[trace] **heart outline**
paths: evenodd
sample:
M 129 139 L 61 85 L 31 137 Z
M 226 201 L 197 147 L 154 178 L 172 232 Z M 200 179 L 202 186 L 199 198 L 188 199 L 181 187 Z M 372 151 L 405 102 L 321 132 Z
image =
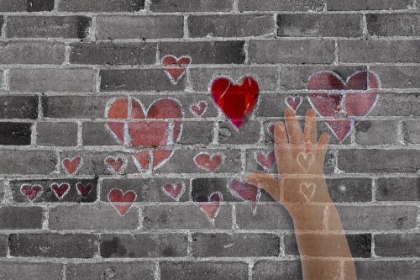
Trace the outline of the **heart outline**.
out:
M 67 195 L 70 190 L 70 184 L 65 182 L 59 184 L 55 182 L 53 182 L 50 186 L 50 188 L 54 195 L 57 199 L 61 200 Z M 62 192 L 61 188 L 65 187 L 65 190 Z
M 81 156 L 77 156 L 71 159 L 69 158 L 64 158 L 62 161 L 62 166 L 67 174 L 67 175 L 71 175 L 77 172 L 83 164 L 83 159 Z M 76 164 L 75 166 L 73 165 Z
M 313 197 L 315 193 L 316 189 L 316 184 L 312 183 L 301 183 L 299 186 L 299 191 L 305 198 L 307 203 L 308 202 L 313 198 Z M 310 195 L 308 196 L 305 192 L 309 190 L 310 191 Z M 305 186 L 305 190 L 302 189 L 302 186 Z
M 189 106 L 189 108 L 193 115 L 197 117 L 202 117 L 205 112 L 206 112 L 208 105 L 206 101 L 202 100 L 200 102 L 194 103 Z M 198 106 L 198 112 L 195 111 L 194 108 L 197 108 Z M 202 107 L 201 104 L 204 104 Z
M 301 152 L 297 155 L 296 159 L 300 167 L 307 173 L 310 168 L 315 159 L 315 154 L 311 152 L 307 153 L 303 152 Z
M 264 169 L 268 171 L 271 170 L 276 162 L 274 151 L 270 151 L 266 153 L 265 153 L 261 151 L 256 151 L 258 152 L 254 152 L 254 158 L 259 165 Z M 262 159 L 260 157 L 260 156 L 264 158 Z M 262 163 L 261 159 L 262 160 L 264 161 Z
M 225 155 L 222 153 L 215 153 L 210 155 L 208 152 L 201 152 L 197 154 L 196 154 L 193 159 L 196 165 L 200 168 L 209 172 L 212 172 L 220 168 L 223 164 L 225 159 Z M 205 160 L 212 161 L 214 160 L 214 157 L 220 157 L 220 163 L 217 164 L 217 166 L 211 167 L 202 166 L 206 164 L 207 163 L 202 164 L 197 162 L 197 161 L 199 157 L 206 157 Z M 211 162 L 208 164 L 212 164 Z
M 84 198 L 88 196 L 92 191 L 94 187 L 93 186 L 91 183 L 87 183 L 86 186 L 81 183 L 82 182 L 77 182 L 76 184 L 76 188 L 78 195 L 83 197 Z M 86 188 L 88 188 L 88 190 L 86 193 Z M 82 188 L 83 188 L 83 190 L 79 190 Z
M 290 108 L 295 111 L 299 108 L 302 103 L 302 99 L 301 96 L 293 96 L 289 95 L 285 100 L 286 105 Z M 299 99 L 296 106 L 295 104 L 295 100 L 298 99 Z M 290 104 L 290 99 L 292 99 L 292 104 Z
M 169 184 L 169 183 L 162 186 L 162 189 L 165 194 L 170 197 L 176 201 L 180 201 L 179 200 L 185 192 L 186 188 L 184 182 L 179 182 L 181 183 Z M 174 186 L 174 185 L 179 186 L 181 186 L 181 189 L 177 192 L 179 193 L 175 193 L 175 196 L 169 191 L 166 189 L 166 186 L 171 186 L 172 190 L 177 191 Z
M 116 157 L 108 156 L 105 158 L 104 162 L 110 172 L 116 174 L 120 174 L 124 173 L 125 169 L 127 165 L 127 157 L 123 155 L 119 154 Z M 115 167 L 113 167 L 112 163 L 107 162 L 110 160 L 116 162 L 118 159 L 122 159 L 122 163 L 116 171 Z
M 23 196 L 31 202 L 34 202 L 38 197 L 42 195 L 43 191 L 43 187 L 42 186 L 37 184 L 33 185 L 29 184 L 22 184 L 20 188 L 20 191 Z M 30 190 L 29 198 L 27 193 L 24 193 L 23 187 L 24 188 L 25 188 L 28 187 L 30 188 L 29 192 Z M 36 191 L 35 196 L 32 195 L 33 190 L 34 191 Z M 34 186 L 36 188 L 38 188 L 38 190 L 34 190 Z

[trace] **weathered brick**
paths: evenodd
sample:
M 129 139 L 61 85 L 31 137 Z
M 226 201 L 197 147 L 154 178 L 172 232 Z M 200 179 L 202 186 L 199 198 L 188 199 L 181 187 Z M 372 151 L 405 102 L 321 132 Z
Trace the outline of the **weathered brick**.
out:
M 372 116 L 420 116 L 420 111 L 417 109 L 420 104 L 420 93 L 406 93 L 402 94 L 394 93 L 380 93 L 377 104 L 372 110 L 369 115 Z
M 129 235 L 125 234 L 113 235 L 108 234 L 104 235 L 101 235 L 100 252 L 101 256 L 105 258 L 145 258 L 168 257 L 179 257 L 187 255 L 188 240 L 186 235 L 182 234 L 141 234 Z
M 64 60 L 65 45 L 60 42 L 36 41 L 34 42 L 30 41 L 8 41 L 0 43 L 0 63 L 3 64 L 62 64 Z
M 403 261 L 405 260 L 387 261 L 383 261 L 381 260 L 375 261 L 355 261 L 356 272 L 358 280 L 392 280 L 396 279 L 413 280 L 417 279 L 420 274 L 420 262 L 415 260 L 411 260 Z
M 198 1 L 190 0 L 179 1 L 173 0 L 154 0 L 150 5 L 151 11 L 156 12 L 171 12 L 169 13 L 178 12 L 224 12 L 231 11 L 233 6 L 233 0 L 202 0 Z
M 4 181 L 0 181 L 0 202 L 3 200 L 4 196 L 4 191 L 5 193 L 4 186 Z
M 77 68 L 58 69 L 48 68 L 42 68 L 38 69 L 10 69 L 10 76 L 9 85 L 11 91 L 48 92 L 63 92 L 67 91 L 76 92 L 93 92 L 95 88 L 95 72 L 93 69 Z
M 135 280 L 139 279 L 146 280 L 154 280 L 154 270 L 155 264 L 151 262 L 145 262 L 131 261 L 129 262 L 112 262 L 78 263 L 76 264 L 70 263 L 66 265 L 66 279 L 71 280 L 90 280 L 97 279 L 128 280 Z
M 196 205 L 167 205 L 145 206 L 142 213 L 143 219 L 143 227 L 147 230 L 172 229 L 213 229 L 215 228 L 232 229 L 232 219 L 231 206 L 227 205 L 220 205 L 217 217 L 215 218 L 214 225 L 207 219 L 207 214 L 200 210 L 198 202 Z
M 66 12 L 134 12 L 144 8 L 144 4 L 145 0 L 118 0 L 120 1 L 112 0 L 64 0 L 59 2 L 58 10 Z
M 386 66 L 377 66 L 373 66 L 369 68 L 381 78 L 381 88 L 399 88 L 403 89 L 418 88 L 420 87 L 420 82 L 417 78 L 420 73 L 420 66 L 396 66 L 392 65 Z
M 411 63 L 420 62 L 420 58 L 412 55 L 420 46 L 420 40 L 407 40 L 403 41 L 393 40 L 347 40 L 338 42 L 339 50 L 339 59 L 341 62 L 358 63 L 372 63 L 377 62 L 388 63 L 398 63 L 407 62 Z
M 92 258 L 97 251 L 98 237 L 90 234 L 65 234 L 51 233 L 29 234 L 24 233 L 20 234 L 10 234 L 9 239 L 10 255 L 18 257 L 42 257 L 65 258 Z
M 156 60 L 156 53 L 157 43 L 126 43 L 122 44 L 97 42 L 95 43 L 75 43 L 71 44 L 70 57 L 70 63 L 77 64 L 122 65 L 135 65 L 154 64 Z
M 42 225 L 42 207 L 13 207 L 9 206 L 7 207 L 0 207 L 0 229 L 41 229 Z
M 123 217 L 109 204 L 90 205 L 84 204 L 86 205 L 60 206 L 51 208 L 49 214 L 49 229 L 54 230 L 71 230 L 76 229 L 80 230 L 84 229 L 101 230 L 112 230 L 135 229 L 138 227 L 139 220 L 138 209 L 133 205 Z
M 250 59 L 250 63 L 266 63 L 271 64 L 280 63 L 303 64 L 313 64 L 332 63 L 334 60 L 334 54 L 335 48 L 334 41 L 328 40 L 290 40 L 279 39 L 275 40 L 254 40 L 250 41 L 248 51 Z
M 32 123 L 24 123 L 4 122 L 0 122 L 0 145 L 31 145 L 31 129 Z
M 14 118 L 19 119 L 36 119 L 38 115 L 38 97 L 29 95 L 21 96 L 17 96 L 7 95 L 5 96 L 0 96 L 0 118 L 5 119 L 10 119 Z
M 277 23 L 278 27 L 277 31 L 277 35 L 283 37 L 360 37 L 363 35 L 362 20 L 362 14 L 277 14 Z
M 235 127 L 228 121 L 223 122 L 219 123 L 219 129 L 218 140 L 220 144 L 254 144 L 259 143 L 261 127 L 261 123 L 259 121 L 255 121 L 247 120 L 244 124 L 239 130 Z
M 183 28 L 184 24 L 182 16 L 174 16 L 170 15 L 166 16 L 146 16 L 141 16 L 99 16 L 97 20 L 97 39 L 101 40 L 124 39 L 146 39 L 169 38 L 183 38 Z
M 83 122 L 82 127 L 82 142 L 83 146 L 103 146 L 120 145 L 114 138 L 109 131 L 105 122 Z
M 351 149 L 347 150 L 340 150 L 338 154 L 338 168 L 343 171 L 349 173 L 380 173 L 395 172 L 399 173 L 416 172 L 420 167 L 420 151 L 416 150 L 400 149 L 386 150 L 372 149 L 374 150 L 356 149 Z
M 236 234 L 220 233 L 194 233 L 192 236 L 192 255 L 195 257 L 250 257 L 279 256 L 280 252 L 280 237 L 273 234 L 262 234 L 240 233 Z
M 0 28 L 3 28 L 4 20 L 4 19 L 1 15 L 0 20 Z M 0 35 L 3 35 L 1 33 L 3 32 L 0 31 Z M 1 6 L 0 8 L 1 10 Z
M 254 215 L 250 204 L 237 204 L 236 207 L 236 215 L 237 223 L 240 229 L 269 229 L 290 230 L 294 229 L 292 219 L 287 211 L 283 206 L 279 205 L 258 205 Z
M 162 69 L 128 69 L 126 70 L 101 70 L 100 73 L 101 79 L 100 90 L 103 91 L 181 91 L 185 89 L 185 77 L 183 77 L 179 80 L 177 85 L 173 85 L 170 80 Z
M 214 279 L 215 275 L 221 280 L 242 280 L 248 278 L 248 266 L 246 263 L 236 262 L 204 262 L 160 262 L 161 278 L 163 280 L 176 280 L 181 279 L 190 280 L 194 279 L 209 280 Z
M 8 236 L 6 235 L 0 235 L 0 257 L 6 257 L 8 248 Z
M 403 13 L 393 14 L 387 13 L 389 14 L 367 14 L 366 17 L 368 34 L 372 36 L 416 36 L 420 35 L 420 31 L 417 26 L 420 24 L 420 16 L 417 14 L 407 13 Z
M 38 185 L 43 188 L 42 192 L 37 198 L 32 201 L 33 203 L 54 202 L 92 202 L 96 201 L 97 193 L 97 179 L 50 179 L 46 180 L 11 180 L 9 183 L 11 193 L 15 202 L 28 203 L 28 199 L 21 193 L 21 185 Z M 51 185 L 56 182 L 59 185 L 66 183 L 70 185 L 70 188 L 67 194 L 62 196 L 60 200 L 55 196 L 53 191 L 51 189 Z M 92 184 L 92 188 L 86 197 L 79 195 L 77 189 L 77 183 L 81 183 L 85 188 L 88 184 Z
M 272 15 L 213 15 L 205 16 L 201 15 L 197 16 L 192 15 L 188 17 L 188 24 L 189 34 L 191 38 L 200 37 L 237 37 L 260 36 L 265 36 L 274 35 L 274 23 Z
M 404 123 L 403 121 L 404 137 L 404 138 L 407 143 L 414 144 L 420 144 L 420 123 L 417 121 L 405 121 Z
M 343 227 L 346 230 L 381 230 L 408 229 L 416 227 L 417 208 L 409 206 L 337 206 L 337 209 L 340 216 Z
M 12 16 L 8 18 L 6 30 L 6 36 L 12 38 L 46 38 L 44 37 L 53 38 L 79 38 L 81 39 L 86 38 L 89 33 L 91 25 L 91 18 L 83 16 Z
M 77 133 L 78 127 L 77 123 L 53 122 L 38 122 L 37 125 L 37 144 L 43 146 L 77 146 Z
M 398 123 L 395 121 L 370 121 L 364 120 L 357 124 L 356 129 L 356 137 L 355 139 L 357 144 L 364 145 L 377 145 L 394 144 L 398 142 L 397 135 L 397 129 Z
M 327 10 L 332 11 L 343 11 L 366 10 L 399 10 L 408 9 L 413 4 L 411 0 L 403 0 L 399 1 L 387 0 L 365 0 L 345 1 L 327 0 Z
M 0 11 L 3 12 L 18 12 L 22 11 L 33 12 L 48 11 L 52 11 L 54 8 L 54 0 L 3 0 L 0 4 Z
M 302 279 L 302 269 L 300 260 L 277 261 L 267 260 L 259 260 L 254 263 L 253 269 L 253 279 L 259 279 L 257 280 L 268 279 L 285 279 L 289 280 L 294 279 Z
M 42 279 L 61 280 L 62 278 L 61 272 L 63 268 L 63 265 L 59 263 L 33 262 L 19 262 L 8 260 L 10 261 L 0 261 L 0 267 L 2 268 L 0 276 L 4 279 L 11 280 L 35 280 Z
M 32 150 L 2 150 L 0 153 L 0 157 L 2 160 L 0 163 L 0 174 L 20 174 L 24 175 L 31 174 L 49 174 L 55 170 L 57 162 L 56 154 L 52 151 Z
M 390 257 L 418 257 L 420 254 L 420 234 L 378 234 L 374 236 L 375 248 L 375 253 L 377 256 Z
M 377 181 L 377 190 L 376 199 L 379 201 L 420 201 L 420 178 L 407 178 L 399 177 L 397 178 L 379 178 Z
M 320 0 L 303 0 L 281 1 L 271 0 L 260 2 L 261 1 L 245 0 L 239 0 L 239 11 L 256 11 L 254 10 L 262 11 L 319 11 L 323 10 L 324 6 L 324 1 Z
M 336 178 L 332 179 L 327 179 L 327 183 L 329 191 L 329 194 L 333 202 L 337 203 L 346 202 L 368 202 L 372 201 L 372 180 L 368 178 Z
M 42 106 L 43 116 L 47 118 L 88 118 L 92 119 L 99 118 L 103 118 L 105 114 L 105 109 L 110 97 L 98 96 L 75 96 L 67 95 L 65 96 L 43 96 L 41 100 Z
M 167 184 L 181 184 L 185 186 L 185 190 L 184 193 L 180 194 L 179 201 L 184 202 L 189 200 L 189 180 L 180 178 L 156 178 L 144 179 L 140 178 L 132 179 L 120 178 L 118 179 L 104 179 L 101 184 L 101 195 L 100 197 L 102 201 L 108 201 L 107 196 L 110 191 L 114 188 L 118 188 L 125 192 L 129 190 L 133 190 L 137 193 L 137 197 L 136 201 L 145 202 L 174 202 L 174 199 L 164 192 L 163 187 Z
M 181 138 L 177 143 L 187 145 L 197 144 L 201 144 L 206 145 L 211 144 L 213 140 L 214 122 L 192 121 L 189 122 L 185 121 L 183 123 L 183 129 L 182 133 Z

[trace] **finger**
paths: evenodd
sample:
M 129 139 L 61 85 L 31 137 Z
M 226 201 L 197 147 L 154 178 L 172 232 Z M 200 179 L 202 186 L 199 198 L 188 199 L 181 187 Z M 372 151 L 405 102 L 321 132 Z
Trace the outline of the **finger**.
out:
M 330 139 L 330 135 L 326 132 L 323 132 L 320 137 L 317 145 L 317 149 L 316 154 L 317 152 L 317 157 L 322 159 L 325 158 L 326 148 L 327 150 L 329 139 Z
M 264 189 L 266 191 L 275 199 L 278 200 L 280 199 L 280 190 L 278 182 L 275 178 L 270 175 L 266 173 L 253 173 L 249 175 L 248 175 L 246 179 L 247 183 L 257 186 Z
M 305 120 L 304 134 L 305 142 L 307 143 L 311 143 L 315 144 L 317 141 L 317 129 L 316 114 L 314 110 L 311 109 L 307 111 L 307 112 Z
M 291 144 L 293 149 L 297 149 L 297 146 L 305 144 L 304 143 L 304 136 L 295 114 L 293 110 L 289 108 L 290 109 L 287 109 L 285 113 L 287 132 L 289 139 L 290 144 Z M 298 152 L 300 151 L 295 151 Z
M 276 123 L 274 129 L 274 141 L 276 145 L 284 145 L 288 143 L 287 139 L 286 130 L 283 122 L 280 121 Z

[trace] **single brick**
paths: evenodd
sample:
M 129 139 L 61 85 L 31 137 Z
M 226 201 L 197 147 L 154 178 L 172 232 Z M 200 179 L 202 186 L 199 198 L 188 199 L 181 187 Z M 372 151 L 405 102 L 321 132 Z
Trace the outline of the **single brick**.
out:
M 6 257 L 8 248 L 8 236 L 6 235 L 0 235 L 0 257 Z
M 98 243 L 98 237 L 91 234 L 64 234 L 52 233 L 30 234 L 23 233 L 21 234 L 11 234 L 9 237 L 9 241 L 10 255 L 18 257 L 42 257 L 65 258 L 92 258 L 97 251 L 97 247 L 95 243 Z
M 167 12 L 171 13 L 176 12 L 225 12 L 233 10 L 233 0 L 199 0 L 201 1 L 191 0 L 178 1 L 174 0 L 154 0 L 150 5 L 150 10 L 154 12 Z
M 31 129 L 32 123 L 24 123 L 4 122 L 0 122 L 0 145 L 31 145 Z
M 351 202 L 372 202 L 372 180 L 369 178 L 335 178 L 333 179 L 327 179 L 327 183 L 329 191 L 329 195 L 334 203 Z
M 63 264 L 58 263 L 34 262 L 20 262 L 14 261 L 8 260 L 10 261 L 0 261 L 1 275 L 3 279 L 12 280 L 31 280 L 40 279 L 61 280 L 62 278 L 61 272 L 63 268 Z
M 72 263 L 66 264 L 66 280 L 88 280 L 97 279 L 128 280 L 135 280 L 139 279 L 146 280 L 154 280 L 154 270 L 155 264 L 152 262 L 146 262 L 132 261 L 128 262 L 112 262 L 78 263 L 76 264 Z
M 50 209 L 49 216 L 49 229 L 54 230 L 71 230 L 75 229 L 82 230 L 84 229 L 89 230 L 113 230 L 136 229 L 139 223 L 138 210 L 135 206 L 132 206 L 124 216 L 121 216 L 118 211 L 109 204 L 102 204 L 92 206 L 87 204 L 67 206 L 59 206 Z
M 174 202 L 176 197 L 180 202 L 189 201 L 189 179 L 175 178 L 157 178 L 143 179 L 139 178 L 133 179 L 120 178 L 118 179 L 104 179 L 101 184 L 101 192 L 100 199 L 103 201 L 108 201 L 107 195 L 112 189 L 117 188 L 121 189 L 124 192 L 131 190 L 135 191 L 137 193 L 137 197 L 136 201 L 143 202 Z M 175 198 L 172 196 L 167 192 L 171 190 L 170 186 L 164 187 L 166 185 L 170 185 L 175 186 L 175 190 L 177 189 L 177 185 L 182 185 L 180 192 L 174 192 Z
M 256 11 L 254 10 L 261 11 L 319 11 L 323 10 L 324 6 L 324 1 L 320 0 L 296 0 L 286 1 L 268 0 L 263 2 L 250 0 L 239 0 L 239 10 L 242 11 Z
M 420 23 L 420 15 L 416 14 L 408 13 L 399 13 L 397 14 L 367 14 L 366 17 L 368 34 L 372 36 L 420 36 L 420 29 L 417 27 Z
M 416 227 L 416 222 L 417 208 L 409 206 L 336 206 L 341 219 L 344 230 L 379 230 L 410 229 Z
M 41 146 L 77 146 L 77 133 L 78 127 L 77 123 L 53 122 L 38 122 L 37 125 L 37 144 Z
M 115 235 L 107 234 L 105 235 L 101 235 L 100 248 L 100 253 L 103 258 L 146 258 L 169 257 L 176 257 L 187 256 L 188 237 L 183 234 L 137 234 L 133 235 L 123 234 Z
M 189 41 L 191 42 L 183 41 L 178 41 L 176 42 L 159 42 L 158 47 L 161 59 L 162 58 L 167 55 L 172 55 L 177 57 L 186 55 L 190 56 L 193 64 L 241 64 L 245 62 L 244 41 Z
M 34 42 L 28 41 L 8 41 L 0 43 L 0 63 L 3 64 L 62 64 L 64 60 L 65 45 L 61 42 L 35 41 Z
M 416 257 L 420 256 L 420 234 L 378 234 L 374 236 L 375 248 L 375 253 L 377 256 L 388 257 Z
M 248 264 L 240 262 L 202 262 L 204 261 L 196 262 L 166 262 L 160 262 L 161 280 L 177 280 L 181 279 L 190 280 L 196 279 L 205 280 L 212 280 L 217 275 L 218 280 L 242 280 L 248 278 Z
M 100 73 L 101 79 L 100 90 L 103 91 L 182 91 L 186 88 L 185 81 L 185 77 L 183 77 L 179 80 L 177 85 L 173 85 L 170 80 L 162 69 L 137 69 L 119 70 L 112 69 L 114 70 L 101 70 Z
M 420 167 L 420 151 L 404 149 L 382 150 L 349 149 L 347 150 L 339 150 L 338 155 L 338 168 L 347 173 L 393 173 L 391 172 L 398 173 L 416 172 Z
M 56 69 L 50 68 L 43 68 L 35 69 L 11 69 L 10 72 L 9 85 L 11 91 L 47 92 L 93 92 L 95 88 L 95 72 L 93 69 L 79 68 Z
M 12 119 L 14 118 L 19 119 L 36 119 L 38 116 L 38 97 L 29 95 L 21 96 L 5 95 L 7 96 L 0 96 L 0 119 Z
M 380 93 L 377 104 L 372 110 L 369 115 L 372 116 L 420 116 L 420 112 L 417 107 L 420 106 L 420 93 L 406 93 L 402 94 L 394 93 Z
M 370 67 L 370 70 L 376 73 L 381 79 L 381 88 L 400 88 L 404 89 L 417 88 L 420 86 L 420 82 L 417 78 L 420 73 L 420 66 L 395 66 L 374 66 Z
M 265 256 L 270 257 L 272 256 L 277 257 L 280 253 L 280 237 L 273 234 L 265 234 L 243 233 L 234 234 L 222 233 L 194 233 L 192 236 L 192 255 L 195 257 L 263 257 Z
M 33 12 L 48 11 L 52 11 L 54 8 L 54 0 L 3 0 L 0 4 L 0 12 Z
M 299 260 L 275 261 L 269 260 L 259 260 L 254 263 L 253 269 L 253 279 L 285 279 L 289 280 L 296 279 L 302 279 L 302 272 L 301 261 Z
M 189 34 L 191 38 L 202 37 L 239 37 L 262 36 L 272 36 L 274 32 L 274 23 L 272 15 L 240 15 L 213 15 L 205 16 L 201 15 L 197 16 L 192 15 L 188 17 L 188 24 Z
M 399 177 L 397 178 L 379 178 L 377 182 L 377 190 L 376 199 L 379 201 L 420 201 L 420 178 L 405 178 Z
M 230 192 L 228 185 L 229 180 L 222 178 L 193 178 L 191 185 L 191 197 L 193 201 L 199 201 L 205 197 L 206 199 L 212 192 L 217 192 L 221 193 L 223 197 L 223 201 L 242 201 Z
M 102 40 L 125 39 L 147 39 L 170 38 L 183 38 L 183 30 L 184 26 L 183 17 L 170 15 L 166 16 L 146 16 L 99 16 L 97 20 L 97 39 Z
M 365 260 L 361 261 L 355 261 L 356 272 L 358 280 L 387 280 L 402 279 L 413 280 L 417 279 L 420 272 L 420 262 L 413 260 L 407 260 L 383 261 L 379 260 L 375 261 L 370 261 Z
M 83 122 L 82 127 L 82 142 L 83 146 L 101 146 L 120 145 L 112 135 L 107 127 L 107 124 L 104 122 Z
M 145 0 L 91 0 L 63 0 L 59 2 L 58 10 L 66 12 L 134 12 L 144 8 Z
M 292 220 L 288 212 L 283 206 L 274 204 L 261 205 L 257 205 L 256 210 L 254 215 L 250 204 L 236 204 L 236 217 L 237 223 L 240 229 L 269 229 L 290 230 L 294 229 Z
M 111 65 L 135 65 L 154 64 L 156 60 L 156 43 L 126 43 L 122 44 L 112 43 L 99 43 L 75 43 L 71 44 L 70 57 L 70 63 L 75 64 L 88 64 Z
M 355 139 L 358 144 L 366 146 L 371 145 L 376 145 L 395 144 L 398 142 L 397 135 L 397 129 L 398 123 L 395 121 L 370 121 L 364 120 L 357 124 L 356 129 L 356 137 Z
M 277 23 L 278 27 L 277 31 L 277 35 L 281 37 L 360 37 L 363 35 L 362 20 L 362 14 L 277 14 Z
M 403 121 L 404 134 L 404 138 L 407 143 L 412 144 L 420 144 L 420 123 L 417 121 L 405 121 L 404 123 Z
M 2 158 L 0 165 L 0 174 L 20 174 L 24 175 L 33 174 L 49 174 L 56 169 L 57 160 L 56 155 L 54 151 L 30 150 L 2 150 L 0 153 L 0 158 Z
M 213 138 L 214 126 L 214 122 L 194 121 L 183 121 L 183 128 L 181 138 L 177 143 L 187 145 L 198 144 L 207 145 L 213 142 Z
M 42 207 L 14 207 L 8 206 L 6 207 L 0 207 L 0 229 L 42 229 Z
M 313 39 L 299 40 L 284 40 L 279 39 L 275 40 L 254 40 L 250 41 L 248 51 L 250 59 L 250 63 L 263 63 L 274 64 L 279 63 L 302 64 L 313 64 L 332 63 L 334 59 L 335 46 L 334 41 L 328 40 L 317 40 Z
M 412 0 L 402 0 L 398 1 L 388 0 L 363 0 L 345 1 L 327 0 L 327 11 L 344 11 L 367 10 L 400 10 L 407 9 L 414 4 Z
M 256 144 L 260 142 L 261 122 L 248 120 L 241 126 L 240 131 L 233 125 L 228 121 L 223 122 L 219 123 L 219 129 L 218 140 L 219 144 Z
M 89 33 L 91 25 L 91 18 L 83 16 L 9 16 L 6 31 L 6 37 L 13 38 L 79 38 L 81 39 L 86 38 Z
M 88 119 L 103 118 L 105 115 L 105 109 L 110 98 L 111 97 L 97 96 L 75 96 L 67 95 L 65 96 L 43 96 L 41 100 L 42 106 L 43 116 L 47 118 L 90 118 Z
M 143 222 L 142 222 L 144 229 L 148 230 L 171 229 L 212 229 L 216 228 L 227 229 L 232 229 L 232 210 L 230 205 L 220 205 L 217 216 L 214 221 L 214 225 L 209 221 L 206 213 L 199 208 L 199 203 L 195 203 L 197 205 L 160 205 L 144 206 L 142 215 L 143 217 Z
M 30 201 L 34 203 L 57 202 L 92 202 L 96 201 L 97 195 L 97 179 L 51 179 L 47 180 L 11 180 L 9 183 L 11 193 L 15 202 L 23 203 L 27 203 Z M 35 186 L 37 185 L 42 187 L 42 191 L 35 197 L 31 197 L 31 193 L 29 193 L 27 198 L 22 192 L 20 187 L 24 185 Z M 51 188 L 53 182 L 60 186 L 64 183 L 68 183 L 69 187 L 68 191 L 59 199 Z

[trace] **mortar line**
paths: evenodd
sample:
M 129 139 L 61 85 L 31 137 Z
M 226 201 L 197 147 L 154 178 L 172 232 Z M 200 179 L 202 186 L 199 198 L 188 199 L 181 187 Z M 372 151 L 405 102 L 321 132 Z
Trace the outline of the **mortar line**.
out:
M 3 25 L 1 29 L 0 30 L 1 35 L 0 38 L 5 39 L 6 39 L 6 31 L 7 31 L 6 27 L 8 23 L 8 16 L 3 16 Z

